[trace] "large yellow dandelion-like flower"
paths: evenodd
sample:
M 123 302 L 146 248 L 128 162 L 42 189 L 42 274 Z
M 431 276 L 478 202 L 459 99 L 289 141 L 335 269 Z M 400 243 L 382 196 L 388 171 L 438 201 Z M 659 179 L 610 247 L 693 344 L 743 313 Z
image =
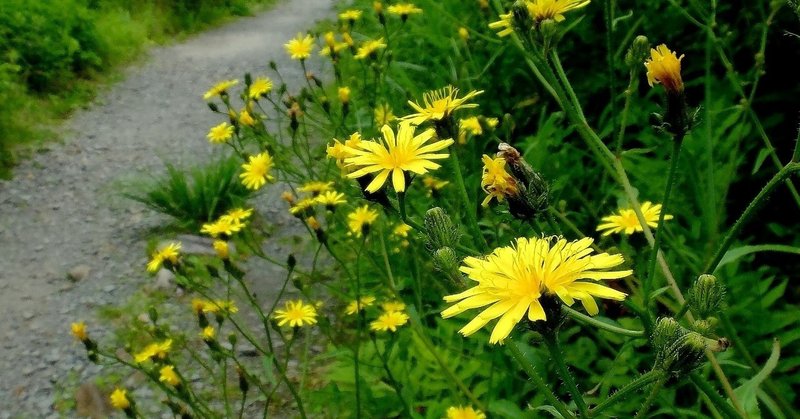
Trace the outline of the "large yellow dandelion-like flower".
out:
M 585 7 L 590 3 L 590 0 L 527 0 L 527 8 L 532 18 L 538 22 L 545 20 L 550 19 L 560 22 L 565 19 L 563 14 L 567 12 Z
M 269 173 L 273 165 L 273 160 L 269 153 L 265 151 L 257 155 L 249 157 L 249 162 L 242 165 L 244 172 L 239 175 L 243 184 L 249 189 L 256 190 L 262 187 L 268 181 L 274 180 L 274 177 Z
M 234 222 L 242 222 L 250 218 L 254 210 L 251 208 L 246 209 L 242 208 L 235 208 L 228 211 L 224 216 L 230 217 Z
M 486 419 L 486 415 L 480 410 L 475 409 L 470 406 L 460 406 L 456 407 L 455 406 L 447 408 L 447 415 L 446 419 Z
M 215 85 L 204 94 L 203 97 L 206 100 L 210 99 L 214 97 L 219 96 L 226 94 L 229 89 L 237 84 L 238 84 L 238 80 L 226 80 L 220 82 Z
M 147 266 L 147 271 L 151 273 L 157 272 L 163 263 L 168 262 L 172 264 L 177 264 L 180 253 L 181 243 L 177 242 L 173 242 L 156 251 L 151 255 L 151 259 Z
M 354 57 L 355 59 L 359 59 L 374 58 L 377 52 L 382 49 L 386 48 L 387 44 L 384 42 L 384 38 L 380 38 L 377 40 L 373 40 L 365 41 L 358 49 Z
M 482 160 L 484 164 L 481 185 L 488 196 L 482 201 L 482 206 L 487 206 L 493 197 L 502 202 L 508 196 L 516 195 L 518 192 L 516 181 L 505 169 L 505 159 L 498 157 L 493 159 L 487 155 L 483 155 Z
M 131 405 L 129 400 L 127 397 L 126 390 L 120 388 L 116 388 L 111 394 L 109 399 L 110 399 L 111 406 L 117 409 L 122 410 L 128 409 Z
M 350 232 L 357 237 L 361 236 L 364 229 L 371 225 L 378 217 L 378 213 L 374 210 L 370 209 L 368 205 L 361 206 L 349 214 L 348 215 L 348 225 Z
M 375 303 L 376 299 L 374 296 L 363 296 L 357 301 L 351 301 L 346 308 L 344 312 L 348 315 L 352 315 L 359 312 L 365 308 L 371 306 Z
M 204 224 L 201 229 L 201 233 L 209 234 L 211 236 L 215 238 L 221 235 L 225 235 L 230 236 L 242 230 L 245 226 L 241 218 L 235 218 L 228 215 L 222 215 L 220 218 L 213 222 Z
M 346 151 L 351 155 L 344 160 L 347 165 L 360 168 L 347 176 L 351 178 L 357 178 L 370 174 L 377 173 L 374 178 L 366 188 L 367 192 L 375 192 L 381 188 L 391 173 L 393 186 L 396 192 L 404 192 L 406 188 L 405 172 L 408 171 L 422 175 L 441 166 L 432 160 L 448 158 L 449 153 L 435 153 L 444 149 L 453 143 L 453 139 L 438 140 L 425 144 L 434 138 L 436 132 L 432 129 L 428 129 L 415 136 L 416 127 L 408 123 L 401 123 L 396 134 L 390 126 L 384 125 L 381 130 L 385 144 L 374 141 L 360 141 L 357 148 L 348 147 Z
M 397 328 L 407 323 L 409 319 L 408 315 L 400 311 L 387 311 L 382 314 L 375 320 L 370 323 L 370 329 L 375 331 L 388 332 L 386 331 L 396 332 Z
M 497 36 L 504 37 L 510 35 L 514 32 L 512 18 L 513 20 L 513 16 L 511 12 L 499 15 L 500 20 L 493 22 L 488 25 L 490 29 L 497 30 Z
M 288 42 L 284 46 L 291 59 L 298 60 L 304 60 L 310 56 L 312 52 L 314 44 L 314 39 L 311 35 L 307 34 L 304 37 L 302 33 L 298 33 L 296 37 Z
M 399 3 L 391 5 L 386 10 L 391 14 L 397 15 L 401 17 L 401 18 L 405 18 L 412 14 L 420 14 L 424 11 L 412 3 Z
M 603 231 L 602 236 L 607 236 L 616 233 L 622 233 L 630 235 L 636 232 L 643 232 L 643 228 L 638 219 L 634 210 L 630 208 L 622 208 L 617 213 L 602 218 L 603 223 L 598 226 L 596 231 Z M 662 206 L 661 204 L 653 204 L 650 202 L 645 202 L 641 204 L 641 211 L 648 226 L 652 228 L 657 228 Z M 671 220 L 673 216 L 665 213 L 664 220 Z
M 467 103 L 467 101 L 484 92 L 482 91 L 472 91 L 468 93 L 463 97 L 458 98 L 458 89 L 450 86 L 441 89 L 427 92 L 423 94 L 423 106 L 411 101 L 407 103 L 418 112 L 417 113 L 408 115 L 400 119 L 411 122 L 410 123 L 417 126 L 423 122 L 431 120 L 436 121 L 441 120 L 449 116 L 455 111 L 459 109 L 465 109 L 477 107 L 479 105 Z
M 272 80 L 266 77 L 260 77 L 255 79 L 252 83 L 249 88 L 248 95 L 250 99 L 257 100 L 262 97 L 268 94 L 272 90 L 273 86 Z
M 599 311 L 594 297 L 621 300 L 627 295 L 593 281 L 622 278 L 632 274 L 631 270 L 613 271 L 607 270 L 620 265 L 624 262 L 622 255 L 612 255 L 605 253 L 593 255 L 592 238 L 569 242 L 564 239 L 558 239 L 553 243 L 554 238 L 517 238 L 515 245 L 497 248 L 485 258 L 466 257 L 460 270 L 479 284 L 461 293 L 444 297 L 445 301 L 455 304 L 444 310 L 441 316 L 448 318 L 478 307 L 490 305 L 458 332 L 468 337 L 493 320 L 499 318 L 490 338 L 492 344 L 502 342 L 526 313 L 530 321 L 546 320 L 546 314 L 539 300 L 544 294 L 556 296 L 567 305 L 572 305 L 577 298 L 589 314 L 594 315 Z
M 287 301 L 285 305 L 284 309 L 279 309 L 275 311 L 275 317 L 278 322 L 278 326 L 283 326 L 288 324 L 291 327 L 301 327 L 307 325 L 312 325 L 317 323 L 317 312 L 314 305 L 305 303 L 301 300 L 294 301 Z
M 678 57 L 676 53 L 670 50 L 665 44 L 662 44 L 651 50 L 651 57 L 646 60 L 644 64 L 647 70 L 647 77 L 649 85 L 652 86 L 657 83 L 662 84 L 667 91 L 672 92 L 679 93 L 683 91 L 683 84 L 681 74 L 681 61 L 685 55 Z
M 234 127 L 230 125 L 226 122 L 223 122 L 211 128 L 208 133 L 207 137 L 211 143 L 224 143 L 230 139 L 233 135 L 234 131 Z

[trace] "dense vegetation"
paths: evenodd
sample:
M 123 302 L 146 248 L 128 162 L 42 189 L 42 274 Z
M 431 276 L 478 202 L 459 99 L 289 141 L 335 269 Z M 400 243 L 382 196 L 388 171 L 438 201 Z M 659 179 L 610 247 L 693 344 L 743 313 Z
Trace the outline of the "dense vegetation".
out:
M 258 208 L 234 208 L 246 195 L 224 197 L 231 207 L 213 215 L 183 191 L 168 207 L 158 203 L 173 191 L 191 189 L 176 170 L 141 201 L 182 220 L 181 226 L 213 238 L 215 255 L 183 253 L 178 242 L 152 249 L 149 271 L 171 270 L 191 296 L 182 302 L 198 329 L 177 333 L 154 306 L 145 320 L 137 312 L 113 342 L 95 342 L 80 322 L 72 329 L 93 357 L 126 364 L 145 374 L 169 400 L 170 409 L 209 416 L 273 409 L 277 399 L 288 400 L 299 416 L 332 417 L 632 417 L 798 417 L 800 294 L 791 281 L 798 269 L 800 196 L 796 185 L 800 162 L 797 127 L 800 86 L 785 63 L 798 60 L 798 4 L 785 2 L 613 1 L 511 1 L 417 0 L 414 5 L 357 0 L 343 5 L 341 17 L 314 37 L 301 35 L 287 43 L 287 51 L 305 71 L 306 60 L 329 60 L 330 84 L 309 73 L 307 86 L 291 92 L 272 67 L 275 86 L 261 73 L 221 82 L 205 95 L 221 123 L 209 130 L 209 139 L 239 160 L 242 184 L 253 191 L 286 185 L 287 209 L 304 229 L 307 257 L 279 260 L 261 251 L 261 241 L 269 238 Z M 285 270 L 285 283 L 274 301 L 256 301 L 242 268 L 247 257 L 260 258 Z M 207 368 L 211 396 L 173 373 L 200 368 Z M 120 409 L 135 415 L 136 389 L 117 388 L 112 399 Z M 242 359 L 232 347 L 244 340 L 254 346 L 258 362 Z M 205 178 L 230 179 L 230 163 L 221 158 L 217 177 L 209 166 Z M 278 305 L 288 288 L 303 297 Z M 322 354 L 308 349 L 322 339 Z M 248 325 L 242 310 L 260 321 Z
M 4 174 L 15 159 L 15 146 L 48 137 L 47 128 L 90 98 L 96 86 L 92 83 L 118 65 L 129 61 L 138 55 L 149 42 L 161 42 L 176 35 L 194 32 L 229 16 L 247 14 L 252 6 L 265 0 L 195 0 L 2 0 L 0 4 L 0 174 Z

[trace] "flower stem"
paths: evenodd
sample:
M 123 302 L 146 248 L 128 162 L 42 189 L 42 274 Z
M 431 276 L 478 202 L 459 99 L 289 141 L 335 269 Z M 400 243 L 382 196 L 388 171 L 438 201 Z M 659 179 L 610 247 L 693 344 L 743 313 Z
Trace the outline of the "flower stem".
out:
M 786 165 L 777 173 L 773 177 L 764 187 L 750 203 L 736 222 L 726 235 L 722 243 L 709 263 L 703 271 L 707 273 L 713 273 L 721 261 L 727 251 L 744 226 L 755 214 L 763 203 L 767 200 L 777 187 L 786 180 L 793 174 L 800 171 L 800 162 L 793 161 Z M 798 154 L 797 146 L 794 154 Z
M 668 377 L 666 375 L 662 375 L 658 377 L 655 383 L 652 387 L 648 396 L 636 414 L 634 418 L 640 418 L 645 416 L 649 410 L 653 402 L 659 394 Z
M 578 387 L 564 360 L 562 351 L 558 337 L 558 331 L 543 334 L 545 344 L 550 352 L 551 358 L 554 363 L 558 373 L 575 402 L 581 417 L 588 417 L 589 413 L 588 408 Z
M 533 364 L 529 362 L 519 348 L 516 342 L 511 341 L 507 346 L 508 350 L 514 358 L 520 365 L 529 377 L 530 379 L 549 403 L 565 418 L 574 418 L 575 416 L 559 398 L 554 394 L 537 372 Z
M 356 273 L 355 277 L 356 281 L 356 298 L 357 332 L 354 353 L 354 374 L 355 382 L 356 414 L 355 416 L 357 419 L 361 417 L 361 400 L 360 377 L 360 363 L 359 359 L 360 343 L 362 334 L 363 316 L 361 302 L 360 258 L 363 252 L 366 239 L 366 235 L 364 235 L 358 252 L 356 258 Z
M 734 418 L 736 419 L 742 417 L 727 401 L 722 398 L 716 390 L 712 388 L 710 384 L 701 376 L 695 372 L 691 372 L 689 376 L 690 381 L 701 391 L 707 396 L 714 406 L 728 418 Z
M 643 296 L 645 307 L 650 306 L 649 298 L 655 276 L 657 256 L 663 236 L 660 232 L 663 228 L 663 224 L 667 211 L 668 204 L 672 189 L 674 185 L 682 146 L 684 137 L 683 135 L 676 135 L 673 141 L 673 148 L 671 158 L 671 162 L 664 194 L 661 204 L 662 205 L 657 224 L 657 229 L 654 234 L 655 241 L 651 251 L 648 265 L 647 278 L 643 285 L 644 296 Z
M 612 325 L 583 314 L 563 305 L 562 310 L 567 313 L 567 315 L 580 322 L 591 325 L 604 330 L 624 336 L 637 337 L 644 337 L 645 335 L 644 331 L 631 330 Z
M 604 410 L 612 406 L 618 402 L 650 384 L 659 380 L 660 380 L 665 373 L 660 370 L 652 370 L 636 378 L 621 388 L 605 400 L 593 408 L 590 412 L 592 416 L 595 416 Z
M 484 250 L 488 249 L 488 245 L 480 230 L 476 216 L 474 205 L 471 204 L 462 175 L 459 159 L 456 150 L 452 150 L 450 154 L 450 160 L 453 167 L 453 171 L 457 188 L 459 192 L 459 196 L 462 202 L 463 209 L 466 213 L 469 227 L 476 243 L 479 243 L 480 248 Z

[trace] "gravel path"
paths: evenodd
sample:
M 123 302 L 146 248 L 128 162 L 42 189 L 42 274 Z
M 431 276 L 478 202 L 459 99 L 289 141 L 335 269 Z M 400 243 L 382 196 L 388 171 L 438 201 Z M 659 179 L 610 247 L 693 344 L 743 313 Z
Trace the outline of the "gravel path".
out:
M 205 160 L 212 150 L 204 136 L 211 125 L 218 123 L 218 117 L 208 111 L 200 95 L 211 85 L 221 79 L 240 78 L 245 71 L 265 75 L 268 60 L 274 59 L 289 83 L 298 83 L 302 75 L 296 64 L 289 61 L 282 47 L 284 42 L 330 14 L 333 0 L 290 0 L 254 17 L 249 17 L 192 38 L 184 43 L 153 49 L 143 64 L 126 71 L 125 80 L 103 92 L 93 105 L 75 115 L 65 126 L 64 142 L 16 167 L 14 180 L 0 183 L 0 326 L 0 418 L 58 417 L 53 409 L 54 396 L 61 391 L 67 376 L 77 376 L 80 381 L 91 381 L 101 370 L 87 362 L 81 345 L 69 335 L 69 323 L 81 319 L 91 323 L 97 307 L 123 300 L 148 280 L 142 269 L 146 261 L 143 233 L 163 219 L 119 196 L 118 191 L 122 181 L 162 170 L 164 159 L 179 165 Z M 283 206 L 260 211 L 285 215 Z M 69 271 L 81 278 L 77 281 L 67 280 Z

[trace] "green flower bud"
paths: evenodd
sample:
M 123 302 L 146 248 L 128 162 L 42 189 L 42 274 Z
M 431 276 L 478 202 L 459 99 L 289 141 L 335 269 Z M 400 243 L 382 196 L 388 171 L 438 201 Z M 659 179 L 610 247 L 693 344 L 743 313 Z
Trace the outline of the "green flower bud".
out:
M 515 29 L 520 33 L 527 34 L 532 25 L 532 19 L 525 0 L 518 0 L 512 5 L 511 12 L 513 16 L 512 22 Z
M 427 211 L 424 220 L 426 235 L 427 238 L 426 243 L 427 248 L 432 251 L 446 247 L 455 248 L 460 240 L 460 233 L 458 229 L 444 210 L 438 206 Z
M 688 292 L 687 301 L 691 310 L 701 319 L 705 319 L 717 313 L 723 306 L 725 299 L 725 287 L 714 275 L 704 274 L 699 276 Z
M 519 193 L 515 196 L 508 196 L 508 203 L 511 214 L 518 218 L 527 220 L 535 218 L 539 214 L 546 210 L 549 204 L 549 186 L 542 176 L 529 165 L 515 148 L 506 143 L 501 143 L 498 147 L 499 151 L 498 156 L 504 158 L 509 168 L 512 175 L 517 182 L 517 186 Z
M 639 70 L 642 66 L 642 62 L 644 62 L 650 53 L 650 46 L 648 38 L 642 35 L 638 35 L 634 40 L 625 57 L 625 63 L 629 68 Z
M 435 269 L 444 274 L 447 278 L 452 286 L 451 288 L 455 290 L 459 290 L 464 288 L 464 280 L 459 270 L 459 266 L 460 260 L 454 250 L 449 247 L 443 247 L 433 251 L 433 261 Z
M 704 356 L 704 352 L 708 347 L 708 343 L 713 341 L 696 332 L 686 330 L 674 318 L 663 318 L 658 321 L 652 337 L 652 343 L 656 351 L 655 367 L 676 376 L 682 375 L 692 371 L 699 366 Z
M 148 314 L 150 321 L 154 324 L 156 324 L 158 320 L 158 313 L 155 307 L 154 306 L 150 306 L 148 310 Z

